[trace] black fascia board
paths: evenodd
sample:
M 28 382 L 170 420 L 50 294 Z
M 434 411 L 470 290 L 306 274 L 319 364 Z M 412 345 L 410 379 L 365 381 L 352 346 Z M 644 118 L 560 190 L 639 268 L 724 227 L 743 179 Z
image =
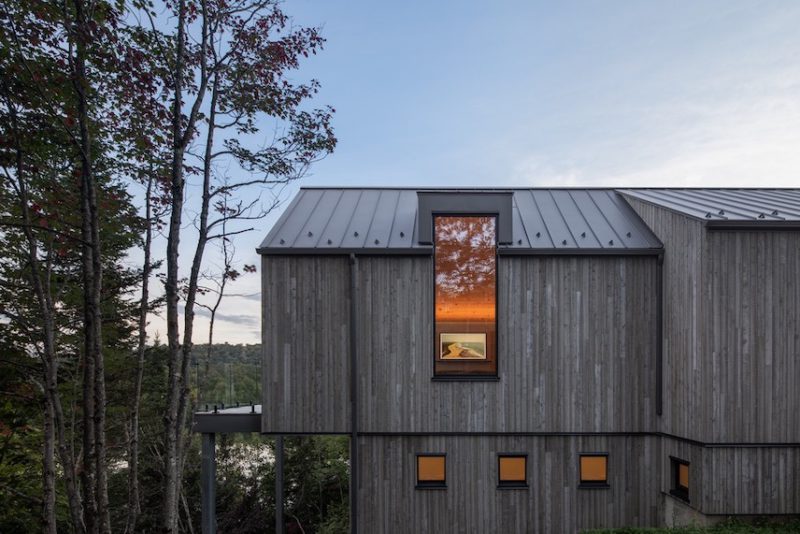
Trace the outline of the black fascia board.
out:
M 234 414 L 216 413 L 195 413 L 192 427 L 192 431 L 198 433 L 218 433 L 222 434 L 237 433 L 261 433 L 261 413 L 240 413 Z

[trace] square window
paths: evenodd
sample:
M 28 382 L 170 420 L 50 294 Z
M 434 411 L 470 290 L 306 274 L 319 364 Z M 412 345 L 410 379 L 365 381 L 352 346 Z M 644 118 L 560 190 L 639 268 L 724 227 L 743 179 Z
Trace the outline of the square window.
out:
M 580 487 L 589 488 L 605 488 L 609 487 L 607 474 L 608 457 L 607 453 L 586 453 L 580 455 Z
M 446 487 L 446 458 L 444 454 L 440 453 L 425 453 L 417 455 L 417 488 L 442 488 Z
M 672 479 L 672 486 L 670 492 L 673 495 L 685 501 L 689 502 L 689 483 L 690 479 L 689 466 L 689 462 L 675 457 L 670 457 L 671 461 Z
M 508 487 L 515 488 L 527 488 L 527 456 L 523 454 L 507 454 L 503 453 L 498 455 L 498 487 L 504 488 Z

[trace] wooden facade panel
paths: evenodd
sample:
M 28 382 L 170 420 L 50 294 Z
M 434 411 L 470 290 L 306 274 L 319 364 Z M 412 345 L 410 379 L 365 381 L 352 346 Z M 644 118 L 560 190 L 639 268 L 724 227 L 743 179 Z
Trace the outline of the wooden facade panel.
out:
M 700 221 L 628 197 L 631 205 L 665 245 L 664 272 L 664 415 L 660 431 L 706 442 L 800 443 L 800 419 L 796 411 L 800 401 L 800 321 L 800 231 L 708 231 Z
M 703 323 L 705 311 L 703 289 L 703 253 L 705 245 L 705 230 L 701 222 L 636 199 L 626 195 L 627 201 L 664 244 L 663 339 L 663 410 L 659 430 L 671 434 L 699 440 L 703 438 L 706 430 L 705 422 L 710 420 L 710 409 L 706 399 L 702 376 L 707 365 L 702 348 Z
M 710 366 L 709 375 L 704 377 L 709 391 L 709 402 L 712 406 L 711 435 L 705 439 L 716 442 L 800 442 L 800 418 L 797 411 L 800 406 L 800 280 L 800 232 L 726 232 L 710 231 L 707 235 L 707 258 L 705 272 L 705 283 L 709 296 L 704 355 Z
M 488 532 L 577 532 L 583 529 L 625 526 L 651 526 L 660 524 L 658 484 L 652 479 L 657 472 L 641 468 L 642 465 L 654 465 L 660 453 L 660 439 L 653 437 L 590 437 L 572 436 L 532 437 L 510 436 L 364 436 L 360 443 L 361 454 L 359 486 L 359 530 L 366 532 L 452 532 L 457 533 Z M 416 489 L 415 470 L 416 453 L 443 452 L 447 454 L 447 489 Z M 528 489 L 497 489 L 497 455 L 501 452 L 519 452 L 528 454 Z M 583 452 L 608 452 L 609 489 L 579 489 L 579 454 Z
M 262 261 L 262 315 L 263 321 L 262 364 L 262 431 L 269 433 L 314 432 L 325 433 L 345 432 L 350 430 L 349 362 L 350 268 L 348 258 L 340 256 L 263 256 Z
M 433 382 L 433 277 L 430 257 L 363 257 L 359 259 L 358 323 L 361 333 L 358 340 L 360 413 L 359 430 L 370 432 L 556 432 L 644 431 L 655 430 L 655 376 L 657 263 L 655 257 L 501 257 L 498 264 L 498 381 L 462 382 Z

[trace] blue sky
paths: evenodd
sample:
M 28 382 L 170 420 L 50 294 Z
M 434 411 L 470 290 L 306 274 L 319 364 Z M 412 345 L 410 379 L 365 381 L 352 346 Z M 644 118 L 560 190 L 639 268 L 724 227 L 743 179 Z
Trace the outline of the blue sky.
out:
M 315 166 L 301 185 L 452 186 L 637 186 L 800 186 L 800 2 L 675 1 L 495 2 L 415 2 L 287 0 L 283 6 L 299 25 L 320 25 L 328 41 L 323 53 L 308 60 L 295 75 L 299 80 L 315 77 L 323 83 L 318 102 L 336 107 L 335 128 L 340 143 L 335 153 Z M 259 333 L 258 274 L 240 279 L 233 290 L 250 297 L 231 297 L 223 306 L 217 332 L 219 341 L 257 342 Z M 255 247 L 268 230 L 277 213 L 254 234 L 241 239 L 236 245 L 244 262 L 256 263 Z M 162 321 L 154 319 L 150 332 L 164 331 Z M 288 199 L 296 188 L 283 192 Z

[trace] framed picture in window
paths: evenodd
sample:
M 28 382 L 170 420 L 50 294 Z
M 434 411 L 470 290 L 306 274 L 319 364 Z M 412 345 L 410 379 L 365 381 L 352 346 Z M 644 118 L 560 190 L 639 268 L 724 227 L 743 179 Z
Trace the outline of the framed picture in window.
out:
M 486 360 L 486 333 L 440 333 L 440 359 L 447 360 Z

